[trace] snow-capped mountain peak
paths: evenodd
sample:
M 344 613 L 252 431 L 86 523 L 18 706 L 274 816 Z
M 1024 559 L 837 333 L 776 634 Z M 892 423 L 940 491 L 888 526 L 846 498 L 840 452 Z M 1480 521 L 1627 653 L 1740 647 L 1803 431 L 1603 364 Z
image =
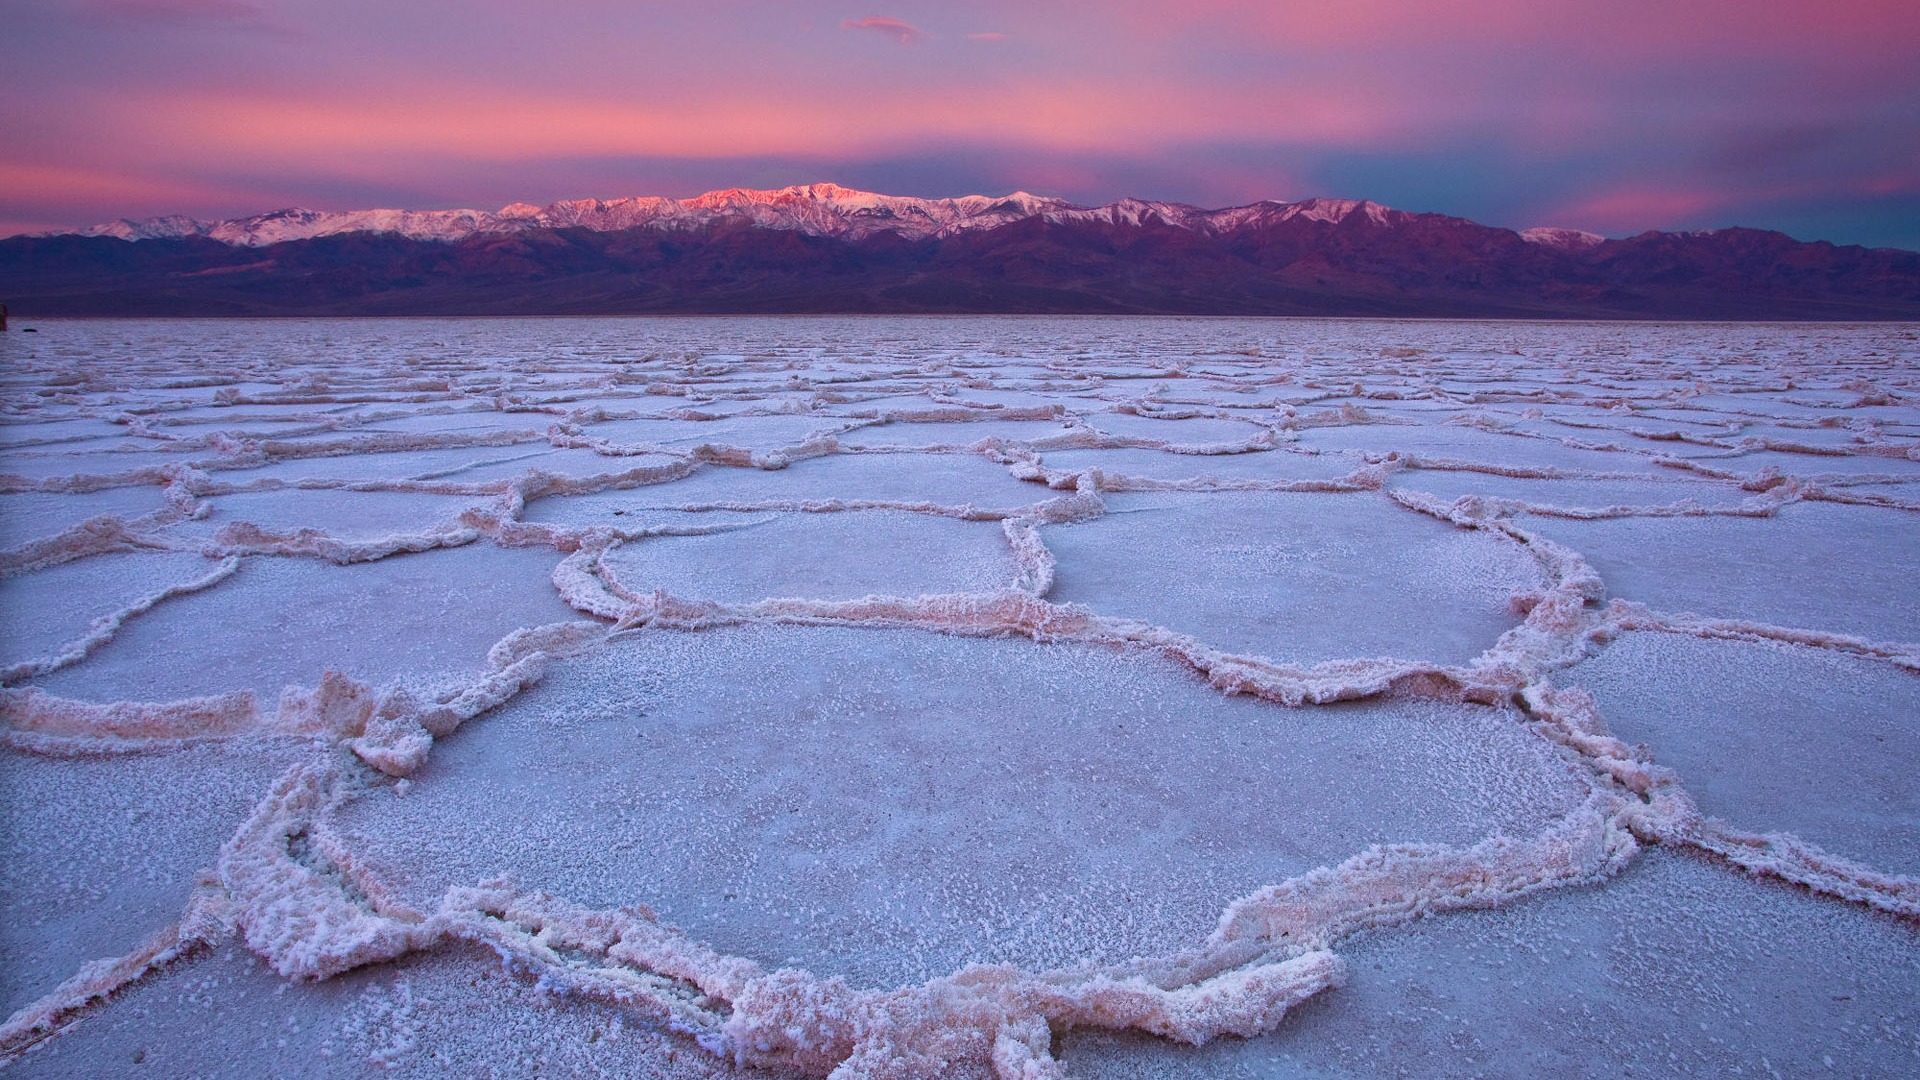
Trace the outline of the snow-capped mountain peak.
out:
M 1569 250 L 1584 250 L 1604 242 L 1605 238 L 1598 234 L 1582 230 L 1557 227 L 1539 227 L 1522 230 L 1518 234 L 1529 243 Z
M 1093 223 L 1132 227 L 1173 227 L 1210 235 L 1298 219 L 1343 227 L 1357 218 L 1364 225 L 1392 227 L 1417 217 L 1369 201 L 1317 197 L 1289 203 L 1269 200 L 1220 210 L 1130 197 L 1093 208 L 1019 190 L 1003 196 L 969 195 L 947 198 L 892 196 L 824 182 L 768 190 L 727 188 L 684 199 L 657 196 L 571 199 L 540 206 L 518 201 L 494 211 L 463 209 L 421 211 L 382 209 L 337 212 L 290 208 L 227 221 L 201 221 L 177 215 L 137 221 L 121 220 L 83 230 L 80 234 L 134 240 L 203 237 L 243 248 L 346 234 L 385 234 L 430 241 L 457 242 L 481 234 L 507 234 L 536 229 L 581 229 L 604 232 L 645 228 L 665 232 L 695 232 L 727 224 L 857 240 L 883 233 L 921 241 L 1038 218 L 1053 224 Z M 1578 251 L 1601 242 L 1597 235 L 1567 229 L 1531 229 L 1519 235 L 1530 242 Z

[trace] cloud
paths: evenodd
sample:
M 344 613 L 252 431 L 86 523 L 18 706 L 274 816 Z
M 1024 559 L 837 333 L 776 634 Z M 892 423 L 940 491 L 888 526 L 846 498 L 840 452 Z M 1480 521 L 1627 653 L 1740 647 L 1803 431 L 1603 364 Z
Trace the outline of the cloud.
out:
M 243 182 L 227 183 L 141 174 L 83 165 L 0 163 L 0 234 L 38 229 L 85 227 L 123 216 L 144 216 L 213 207 L 254 207 L 272 204 L 278 192 L 262 191 Z
M 968 34 L 966 40 L 982 42 L 997 42 L 1006 40 L 1009 35 L 999 32 L 985 32 Z
M 1656 228 L 1676 228 L 1715 210 L 1732 200 L 1731 194 L 1726 192 L 1664 188 L 1638 185 L 1629 185 L 1599 191 L 1557 207 L 1548 214 L 1549 220 L 1569 222 L 1571 226 L 1620 235 Z
M 1738 18 L 1729 18 L 1723 0 L 1613 0 L 1605 4 L 1554 3 L 1537 0 L 1303 0 L 1282 4 L 1261 0 L 1188 0 L 1176 6 L 1156 0 L 1106 0 L 1106 16 L 1147 40 L 1159 41 L 1171 35 L 1229 35 L 1233 40 L 1291 47 L 1376 49 L 1409 46 L 1430 50 L 1478 46 L 1496 49 L 1547 48 L 1576 55 L 1599 53 L 1616 64 L 1635 57 L 1695 58 L 1705 55 L 1804 56 L 1810 49 L 1837 48 L 1884 60 L 1891 56 L 1910 66 L 1914 35 L 1920 32 L 1920 6 L 1909 0 L 1854 0 L 1826 7 L 1801 0 L 1743 0 Z
M 188 33 L 210 30 L 260 34 L 288 39 L 304 39 L 304 32 L 275 18 L 265 7 L 247 0 L 88 0 L 80 11 L 98 23 L 118 24 L 137 33 L 147 33 L 157 26 Z
M 927 35 L 919 29 L 904 21 L 888 17 L 875 15 L 857 19 L 845 19 L 841 25 L 844 30 L 867 30 L 876 32 L 892 38 L 901 44 L 910 45 L 926 39 Z
M 257 22 L 264 18 L 265 13 L 258 5 L 241 0 L 92 0 L 87 8 L 95 14 L 112 17 L 169 22 Z

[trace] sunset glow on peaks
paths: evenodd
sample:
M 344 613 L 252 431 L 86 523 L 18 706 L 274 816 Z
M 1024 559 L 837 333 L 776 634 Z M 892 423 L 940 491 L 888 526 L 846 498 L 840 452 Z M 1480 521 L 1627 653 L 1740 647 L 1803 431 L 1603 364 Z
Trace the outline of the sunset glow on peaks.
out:
M 1555 224 L 1610 233 L 1745 224 L 1835 241 L 1920 246 L 1920 4 L 1867 0 L 1821 7 L 1790 1 L 1581 4 L 1485 0 L 1354 0 L 1344 3 L 902 3 L 877 7 L 728 0 L 696 7 L 561 0 L 538 9 L 491 0 L 463 4 L 290 0 L 29 0 L 10 5 L 0 51 L 0 233 L 88 225 L 113 218 L 178 212 L 220 218 L 282 206 L 427 208 L 777 186 L 829 177 L 863 189 L 928 197 L 1025 189 L 1093 204 L 1129 194 L 1209 205 L 1332 194 L 1518 227 Z

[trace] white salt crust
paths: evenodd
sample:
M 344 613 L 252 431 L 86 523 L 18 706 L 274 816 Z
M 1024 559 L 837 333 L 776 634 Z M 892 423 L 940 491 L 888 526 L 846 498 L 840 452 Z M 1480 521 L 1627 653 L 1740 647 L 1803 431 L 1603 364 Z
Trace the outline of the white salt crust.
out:
M 1920 967 L 1911 701 L 1920 663 L 1910 560 L 1920 456 L 1920 347 L 1903 327 L 1694 327 L 1145 320 L 788 319 L 409 322 L 69 322 L 0 342 L 1 600 L 11 648 L 0 681 L 0 767 L 8 776 L 0 1066 L 23 1075 L 107 1075 L 154 1055 L 193 1075 L 530 1074 L 937 1076 L 1454 1074 L 1447 1057 L 1372 1041 L 1379 1011 L 1464 1051 L 1460 1069 L 1896 1069 L 1920 1054 L 1888 988 Z M 1849 985 L 1880 1013 L 1848 1013 L 1854 992 L 1787 1001 L 1748 989 L 1758 969 L 1680 950 L 1616 949 L 1603 971 L 1567 952 L 1527 971 L 1548 993 L 1478 987 L 1463 1011 L 1409 1019 L 1433 962 L 1468 963 L 1488 937 L 1544 946 L 1619 922 L 1626 907 L 1751 936 L 1817 918 L 1821 957 L 1872 939 Z M 1642 1032 L 1589 1062 L 1476 1057 L 1468 1022 L 1552 1049 L 1551 997 L 1618 1015 Z M 1656 976 L 1728 987 L 1721 1012 L 1669 1028 L 1594 987 L 1677 954 Z M 301 994 L 284 1030 L 244 1057 L 198 1050 L 177 1002 L 207 1002 L 237 1039 L 273 1028 L 272 993 Z

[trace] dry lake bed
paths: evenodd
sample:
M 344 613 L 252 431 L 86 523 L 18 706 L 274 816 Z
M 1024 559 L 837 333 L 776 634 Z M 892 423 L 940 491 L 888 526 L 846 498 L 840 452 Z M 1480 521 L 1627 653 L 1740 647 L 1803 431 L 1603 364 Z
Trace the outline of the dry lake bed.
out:
M 0 1077 L 1275 1077 L 1915 1076 L 1920 1068 L 1920 332 L 1917 327 L 969 317 L 41 322 L 0 342 Z

